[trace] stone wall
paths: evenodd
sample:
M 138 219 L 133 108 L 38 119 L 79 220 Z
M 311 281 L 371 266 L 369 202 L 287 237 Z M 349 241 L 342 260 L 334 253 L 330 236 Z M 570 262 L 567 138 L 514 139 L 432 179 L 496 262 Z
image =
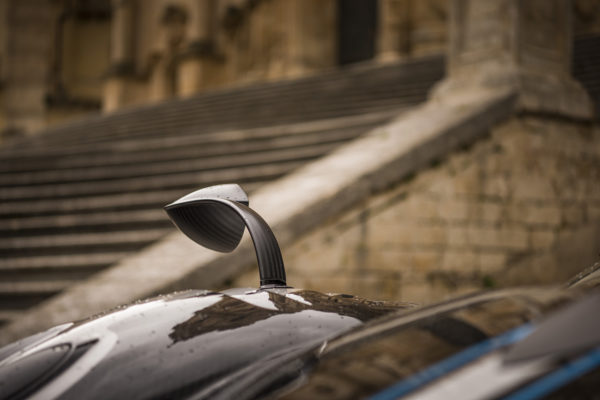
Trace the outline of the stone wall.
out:
M 542 269 L 537 275 L 538 282 L 562 282 L 592 262 L 600 250 L 600 242 L 595 235 L 577 235 L 581 230 L 600 222 L 600 129 L 572 122 L 531 117 L 515 118 L 493 130 L 488 138 L 450 156 L 411 179 L 372 197 L 361 206 L 327 223 L 283 251 L 289 285 L 328 292 L 346 291 L 372 298 L 430 302 L 442 299 L 450 295 L 490 287 L 531 282 L 532 274 L 514 275 L 510 266 L 519 264 L 519 272 L 528 271 L 531 257 L 544 255 Z M 563 241 L 575 234 L 581 257 L 562 257 L 559 264 L 548 258 L 549 253 L 559 257 L 561 244 L 572 247 L 574 240 Z M 234 282 L 234 286 L 255 286 L 256 272 L 250 272 Z M 539 259 L 535 266 L 540 269 Z

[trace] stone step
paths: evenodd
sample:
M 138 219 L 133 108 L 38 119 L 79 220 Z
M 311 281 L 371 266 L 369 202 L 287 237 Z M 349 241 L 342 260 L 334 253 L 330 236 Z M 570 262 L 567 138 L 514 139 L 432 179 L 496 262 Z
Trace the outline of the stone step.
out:
M 21 282 L 17 283 L 9 282 L 0 282 L 0 297 L 12 294 L 21 294 L 25 295 L 30 294 L 43 294 L 60 292 L 73 283 L 67 280 L 55 280 L 53 281 L 49 281 L 39 282 L 35 281 L 31 282 Z
M 93 132 L 91 126 L 88 131 L 89 137 L 70 143 L 66 138 L 55 143 L 41 142 L 27 149 L 16 147 L 7 148 L 2 154 L 11 159 L 15 159 L 22 154 L 36 151 L 40 154 L 44 151 L 50 154 L 67 154 L 82 151 L 97 151 L 103 149 L 124 148 L 134 141 L 141 142 L 156 139 L 169 139 L 173 142 L 175 138 L 184 135 L 188 136 L 193 135 L 200 137 L 206 134 L 221 131 L 245 129 L 255 129 L 263 125 L 276 126 L 291 123 L 300 125 L 303 121 L 276 121 L 276 116 L 267 119 L 272 123 L 257 123 L 252 126 L 246 126 L 236 123 L 225 123 L 212 126 L 201 119 L 192 119 L 184 121 L 179 120 L 180 126 L 167 129 L 161 127 L 159 123 L 150 123 L 146 126 L 131 128 L 128 136 L 107 136 L 109 131 L 114 130 L 109 127 L 104 128 L 100 131 Z M 419 99 L 407 104 L 401 104 L 396 101 L 385 107 L 374 105 L 370 107 L 354 111 L 354 115 L 360 115 L 385 111 L 391 113 L 413 105 L 424 99 L 422 94 Z M 341 119 L 340 115 L 332 115 L 324 110 L 320 115 L 305 115 L 307 121 L 336 118 Z M 240 120 L 248 122 L 249 118 L 239 117 L 232 117 L 232 121 Z
M 164 141 L 164 147 L 158 146 L 154 148 L 147 146 L 139 146 L 145 148 L 130 151 L 126 149 L 120 151 L 116 149 L 106 154 L 102 152 L 91 152 L 87 154 L 76 154 L 68 156 L 56 155 L 16 160 L 11 164 L 10 168 L 4 168 L 0 175 L 0 179 L 5 176 L 12 177 L 14 173 L 44 171 L 44 173 L 61 170 L 117 166 L 140 165 L 145 163 L 175 161 L 198 159 L 203 157 L 230 156 L 237 155 L 269 149 L 284 149 L 315 144 L 338 143 L 351 139 L 369 130 L 374 124 L 357 126 L 350 126 L 330 131 L 320 131 L 282 137 L 247 139 L 242 138 L 225 142 L 209 143 L 205 144 L 195 143 L 191 140 L 181 140 L 181 144 L 170 145 Z
M 202 131 L 213 131 L 279 125 L 289 123 L 296 123 L 308 120 L 314 120 L 363 114 L 371 112 L 410 106 L 423 101 L 428 87 L 420 89 L 418 93 L 408 99 L 397 96 L 388 99 L 382 98 L 364 101 L 365 105 L 360 107 L 353 107 L 349 105 L 339 104 L 338 99 L 330 99 L 329 103 L 338 103 L 333 110 L 324 104 L 306 104 L 300 109 L 296 106 L 295 112 L 278 109 L 271 104 L 249 106 L 237 113 L 227 112 L 230 110 L 197 110 L 191 115 L 177 115 L 173 120 L 163 119 L 154 121 L 150 119 L 133 125 L 130 120 L 123 123 L 129 123 L 127 138 L 142 137 L 147 138 L 168 136 L 191 127 L 196 127 Z M 94 129 L 84 143 L 90 143 L 103 142 L 124 137 L 124 133 L 114 127 L 93 127 L 89 129 Z M 68 145 L 72 143 L 66 138 L 59 141 L 47 142 L 43 144 L 48 147 L 53 146 Z M 228 117 L 214 117 L 213 114 L 229 114 Z M 263 109 L 269 110 L 269 114 L 258 114 Z
M 62 215 L 69 214 L 73 212 L 95 212 L 101 210 L 109 210 L 113 211 L 120 210 L 145 209 L 152 208 L 160 204 L 165 205 L 169 202 L 186 194 L 184 189 L 173 189 L 171 190 L 157 190 L 134 193 L 123 193 L 107 195 L 99 195 L 92 197 L 83 197 L 67 199 L 44 199 L 43 201 L 36 199 L 0 202 L 0 218 L 17 218 L 29 216 Z
M 134 253 L 126 251 L 119 251 L 115 252 L 105 252 L 98 254 L 46 255 L 48 256 L 29 256 L 6 258 L 0 259 L 0 273 L 5 275 L 19 273 L 27 273 L 27 271 L 48 270 L 66 270 L 89 269 L 96 269 L 113 264 Z
M 391 108 L 406 104 L 410 105 L 423 98 L 429 84 L 412 96 L 403 96 L 402 92 L 389 98 L 367 99 L 362 106 L 341 103 L 336 99 L 329 99 L 336 105 L 317 104 L 289 105 L 290 110 L 283 110 L 283 106 L 269 103 L 263 104 L 250 104 L 246 106 L 240 106 L 237 112 L 228 108 L 206 108 L 201 104 L 187 112 L 180 111 L 176 114 L 164 116 L 156 115 L 129 115 L 118 118 L 111 116 L 112 121 L 95 124 L 91 124 L 88 128 L 90 135 L 82 140 L 86 142 L 94 142 L 132 135 L 148 137 L 156 135 L 169 135 L 179 132 L 187 127 L 195 127 L 213 131 L 240 128 L 249 128 L 299 122 L 327 118 L 347 116 L 368 112 L 368 108 L 375 109 Z M 72 130 L 67 127 L 63 127 L 62 131 L 50 132 L 44 138 L 40 138 L 37 145 L 59 145 L 63 143 L 68 145 L 73 142 Z
M 152 177 L 197 171 L 214 171 L 229 168 L 242 168 L 288 161 L 298 159 L 300 160 L 314 158 L 327 153 L 339 145 L 339 140 L 332 143 L 319 143 L 310 145 L 233 155 L 219 154 L 191 159 L 175 161 L 157 161 L 125 166 L 121 165 L 90 168 L 76 168 L 68 170 L 31 172 L 0 175 L 0 185 L 6 189 L 10 187 L 32 187 L 50 184 L 62 184 L 96 181 L 100 183 L 110 180 Z
M 84 280 L 101 271 L 112 264 L 94 265 L 89 265 L 83 265 L 76 267 L 68 267 L 54 268 L 50 267 L 36 268 L 26 268 L 6 270 L 0 270 L 0 280 L 3 282 L 16 284 L 25 283 L 51 281 L 69 281 L 73 283 Z
M 97 144 L 88 144 L 50 149 L 12 149 L 5 152 L 0 160 L 0 173 L 18 170 L 35 170 L 41 166 L 48 169 L 50 160 L 52 168 L 80 167 L 87 165 L 104 165 L 134 163 L 148 159 L 176 159 L 189 153 L 189 148 L 200 152 L 197 157 L 212 154 L 216 151 L 223 153 L 229 149 L 231 153 L 238 153 L 271 147 L 275 148 L 298 145 L 309 142 L 318 142 L 320 138 L 352 137 L 347 130 L 366 130 L 398 114 L 397 110 L 350 117 L 330 119 L 263 128 L 202 133 L 196 131 L 182 133 L 159 138 L 148 138 L 131 140 L 126 138 L 109 143 Z M 170 155 L 172 151 L 183 151 L 188 151 L 188 153 Z M 133 161 L 129 161 L 131 157 L 136 157 Z
M 74 213 L 63 215 L 37 216 L 29 216 L 20 218 L 0 219 L 0 236 L 19 236 L 39 234 L 45 232 L 85 232 L 101 230 L 108 231 L 121 229 L 166 227 L 170 226 L 170 222 L 165 213 L 161 208 L 145 210 L 111 211 L 101 211 L 93 213 Z
M 188 193 L 205 185 L 197 184 L 186 188 L 169 190 L 154 190 L 132 193 L 124 193 L 65 199 L 34 199 L 14 201 L 0 202 L 0 218 L 9 218 L 33 216 L 60 215 L 67 215 L 73 213 L 91 213 L 101 211 L 136 210 L 145 209 L 157 209 Z M 251 182 L 242 183 L 245 192 L 250 193 L 267 181 L 256 180 Z
M 48 280 L 41 282 L 0 282 L 0 310 L 13 312 L 14 311 L 24 310 L 54 295 L 59 293 L 74 283 L 70 280 Z
M 9 323 L 17 318 L 21 315 L 22 311 L 20 310 L 0 310 L 0 326 L 2 326 Z
M 229 104 L 245 103 L 250 100 L 254 102 L 279 96 L 307 96 L 315 100 L 322 98 L 313 96 L 317 90 L 317 94 L 336 95 L 342 91 L 346 94 L 355 94 L 374 93 L 381 87 L 383 92 L 389 93 L 388 87 L 402 84 L 408 88 L 414 87 L 428 80 L 419 78 L 438 76 L 443 68 L 443 59 L 440 55 L 412 61 L 383 65 L 375 63 L 357 67 L 345 68 L 304 78 L 271 82 L 263 82 L 241 87 L 232 87 L 204 92 L 179 102 L 171 102 L 170 106 L 160 107 L 161 117 L 167 115 L 175 108 L 179 111 L 184 111 L 188 108 L 196 108 L 195 103 L 199 101 L 207 103 L 207 107 L 214 107 Z M 125 110 L 119 114 L 127 114 L 129 110 Z M 232 94 L 236 94 L 234 98 L 230 98 Z
M 89 197 L 105 194 L 112 194 L 142 192 L 163 189 L 175 189 L 179 188 L 208 186 L 224 182 L 242 182 L 263 181 L 276 178 L 295 169 L 316 156 L 309 157 L 298 157 L 290 161 L 284 161 L 274 164 L 256 165 L 244 167 L 227 168 L 211 171 L 192 171 L 168 175 L 146 176 L 133 179 L 128 178 L 94 182 L 86 182 L 66 183 L 21 187 L 4 188 L 0 193 L 0 200 L 48 199 L 53 198 L 69 198 L 82 196 Z
M 106 251 L 109 247 L 114 251 L 128 251 L 137 249 L 161 238 L 173 231 L 173 228 L 164 228 L 160 229 L 147 229 L 136 231 L 128 231 L 70 234 L 58 234 L 42 236 L 20 237 L 6 237 L 0 238 L 0 254 L 4 257 L 29 255 L 34 254 L 39 255 L 82 254 Z

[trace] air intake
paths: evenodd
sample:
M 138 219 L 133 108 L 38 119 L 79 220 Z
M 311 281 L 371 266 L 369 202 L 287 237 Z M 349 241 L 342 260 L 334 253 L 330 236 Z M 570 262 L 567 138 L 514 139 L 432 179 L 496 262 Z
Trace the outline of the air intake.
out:
M 238 184 L 226 184 L 204 188 L 191 193 L 166 206 L 165 210 L 171 219 L 179 229 L 191 239 L 200 245 L 219 252 L 231 252 L 237 247 L 247 226 L 252 239 L 257 257 L 260 276 L 260 288 L 276 286 L 286 286 L 285 272 L 281 254 L 276 238 L 267 223 L 254 211 L 250 208 L 247 195 Z

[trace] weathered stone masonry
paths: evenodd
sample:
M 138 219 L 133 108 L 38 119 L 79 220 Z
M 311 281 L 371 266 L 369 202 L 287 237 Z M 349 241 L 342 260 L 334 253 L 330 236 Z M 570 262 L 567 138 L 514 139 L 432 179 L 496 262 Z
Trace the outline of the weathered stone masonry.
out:
M 373 298 L 400 299 L 423 302 L 439 300 L 451 294 L 510 283 L 529 283 L 517 277 L 511 278 L 511 266 L 524 257 L 547 253 L 561 244 L 561 240 L 600 219 L 600 129 L 583 124 L 532 117 L 517 117 L 493 130 L 489 137 L 460 152 L 453 154 L 412 179 L 392 187 L 306 236 L 284 251 L 289 283 L 295 286 L 327 291 L 348 291 Z M 571 264 L 546 266 L 546 281 L 562 282 L 587 265 L 600 249 L 600 240 L 586 236 L 589 243 L 579 243 L 588 250 Z M 235 283 L 252 285 L 255 277 L 253 272 Z

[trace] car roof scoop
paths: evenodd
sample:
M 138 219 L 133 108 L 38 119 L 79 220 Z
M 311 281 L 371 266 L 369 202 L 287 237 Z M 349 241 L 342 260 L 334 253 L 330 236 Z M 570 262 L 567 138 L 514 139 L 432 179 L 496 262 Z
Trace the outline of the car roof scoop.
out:
M 184 234 L 197 243 L 210 249 L 221 252 L 231 252 L 237 247 L 246 228 L 248 228 L 256 252 L 260 276 L 260 287 L 286 286 L 286 280 L 284 267 L 280 249 L 274 234 L 266 222 L 253 210 L 249 206 L 248 196 L 238 184 L 225 184 L 205 188 L 193 192 L 165 206 L 165 210 L 173 222 Z

